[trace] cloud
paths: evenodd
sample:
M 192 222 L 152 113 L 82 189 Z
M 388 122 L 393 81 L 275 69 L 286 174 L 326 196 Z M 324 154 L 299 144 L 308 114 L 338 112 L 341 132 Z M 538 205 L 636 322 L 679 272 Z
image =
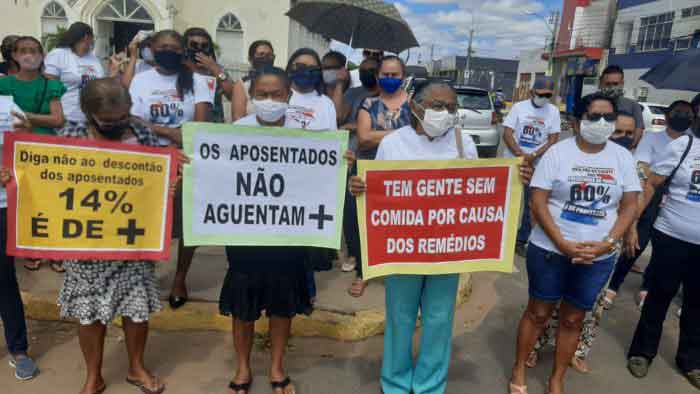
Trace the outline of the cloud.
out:
M 397 8 L 414 32 L 422 47 L 412 50 L 409 62 L 414 63 L 420 58 L 424 62 L 428 60 L 432 51 L 435 58 L 454 54 L 465 55 L 467 50 L 469 33 L 472 28 L 475 32 L 473 47 L 476 51 L 476 56 L 512 58 L 516 58 L 522 50 L 540 48 L 544 47 L 546 39 L 551 36 L 549 28 L 541 15 L 548 14 L 544 3 L 536 0 L 467 0 L 459 1 L 437 0 L 406 0 L 401 3 L 394 2 Z M 450 5 L 454 7 L 437 6 L 433 8 L 429 5 Z

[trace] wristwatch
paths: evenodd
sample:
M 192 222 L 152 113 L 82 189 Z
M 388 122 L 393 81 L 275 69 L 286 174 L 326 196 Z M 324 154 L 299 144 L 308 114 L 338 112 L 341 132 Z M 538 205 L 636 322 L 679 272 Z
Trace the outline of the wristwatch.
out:
M 222 82 L 223 82 L 229 79 L 229 75 L 224 71 L 216 76 L 217 81 Z
M 618 252 L 622 249 L 622 244 L 621 240 L 617 239 L 614 238 L 609 235 L 607 235 L 603 240 L 603 242 L 608 243 L 611 245 L 611 252 Z

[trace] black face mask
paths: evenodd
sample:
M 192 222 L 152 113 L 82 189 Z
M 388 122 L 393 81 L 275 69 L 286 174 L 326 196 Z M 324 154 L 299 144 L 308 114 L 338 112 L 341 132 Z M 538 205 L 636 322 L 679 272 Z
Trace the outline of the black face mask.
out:
M 183 54 L 174 51 L 166 50 L 160 50 L 154 52 L 154 58 L 157 65 L 158 65 L 167 71 L 174 72 L 180 71 L 183 67 Z
M 120 141 L 127 130 L 131 126 L 128 120 L 113 124 L 100 124 L 93 116 L 93 123 L 98 133 L 107 139 L 111 140 Z
M 262 69 L 267 67 L 271 67 L 274 63 L 274 57 L 270 56 L 265 56 L 261 57 L 257 57 L 253 58 L 252 63 L 252 67 L 257 70 Z
M 683 112 L 678 112 L 673 114 L 669 117 L 669 121 L 668 123 L 670 127 L 674 130 L 679 132 L 683 132 L 690 128 L 692 121 L 689 113 Z
M 361 69 L 359 70 L 360 80 L 364 88 L 370 89 L 374 88 L 377 84 L 377 79 L 374 71 Z
M 610 138 L 611 141 L 625 148 L 626 149 L 630 150 L 634 142 L 634 138 L 629 136 L 625 136 L 617 138 Z

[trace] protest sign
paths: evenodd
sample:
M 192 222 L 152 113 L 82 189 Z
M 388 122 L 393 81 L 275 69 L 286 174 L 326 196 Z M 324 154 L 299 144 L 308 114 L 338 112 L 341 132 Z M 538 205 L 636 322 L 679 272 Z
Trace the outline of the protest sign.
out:
M 310 246 L 332 248 L 340 248 L 343 209 L 347 172 L 347 163 L 343 156 L 347 148 L 347 131 L 330 132 L 308 131 L 279 128 L 268 128 L 202 123 L 186 123 L 183 128 L 184 150 L 193 162 L 184 168 L 183 193 L 184 245 Z
M 13 176 L 11 183 L 7 185 L 8 199 L 8 254 L 28 258 L 98 260 L 155 260 L 168 259 L 170 255 L 171 213 L 172 200 L 169 196 L 169 184 L 177 179 L 177 164 L 173 157 L 173 150 L 101 141 L 71 139 L 23 133 L 6 133 L 5 138 L 3 166 L 12 170 Z
M 366 180 L 367 192 L 358 198 L 358 214 L 362 251 L 363 279 L 394 274 L 439 274 L 481 271 L 511 272 L 517 227 L 520 216 L 522 188 L 518 167 L 519 159 L 492 159 L 473 161 L 456 160 L 444 161 L 358 161 L 358 175 Z

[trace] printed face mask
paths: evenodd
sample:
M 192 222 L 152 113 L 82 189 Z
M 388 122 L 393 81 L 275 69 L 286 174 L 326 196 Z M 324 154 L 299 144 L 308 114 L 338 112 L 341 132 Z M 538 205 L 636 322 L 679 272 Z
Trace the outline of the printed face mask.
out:
M 605 143 L 614 132 L 615 127 L 615 123 L 606 121 L 603 117 L 596 122 L 585 119 L 581 121 L 580 132 L 582 138 L 589 143 L 599 145 Z
M 616 100 L 624 95 L 624 87 L 620 85 L 616 85 L 618 86 L 614 86 L 606 87 L 601 89 L 601 93 L 606 96 L 614 100 Z
M 285 116 L 288 106 L 287 102 L 282 102 L 271 100 L 273 99 L 257 100 L 253 99 L 252 102 L 255 109 L 256 116 L 260 119 L 265 122 L 271 123 L 279 121 L 281 118 Z

